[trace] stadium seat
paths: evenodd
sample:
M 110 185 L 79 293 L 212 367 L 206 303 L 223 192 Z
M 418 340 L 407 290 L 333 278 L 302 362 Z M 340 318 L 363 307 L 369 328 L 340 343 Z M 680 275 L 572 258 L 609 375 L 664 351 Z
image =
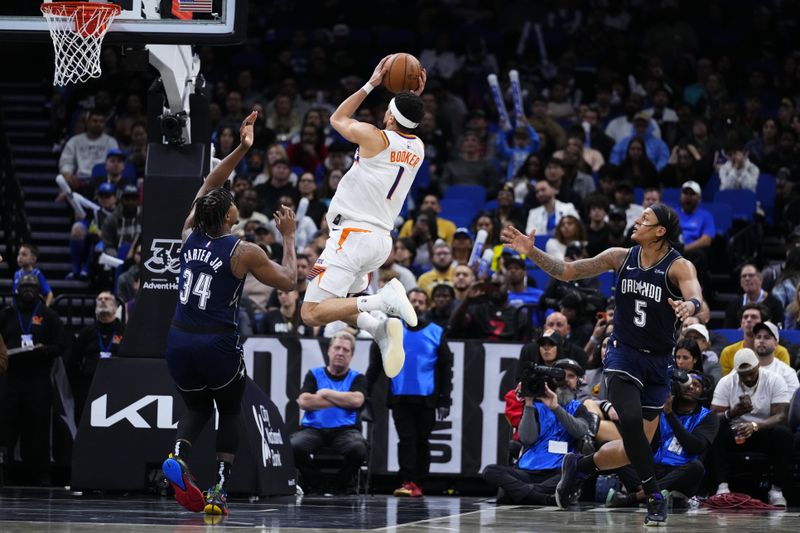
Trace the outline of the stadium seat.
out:
M 122 178 L 132 179 L 136 179 L 136 169 L 134 165 L 126 161 L 122 174 Z M 105 163 L 98 163 L 92 167 L 92 171 L 91 178 L 102 178 L 106 176 Z
M 774 212 L 776 192 L 776 177 L 772 175 L 762 173 L 759 177 L 756 193 L 756 198 L 759 203 L 761 208 L 764 212 L 766 222 L 771 225 L 774 219 Z
M 545 235 L 536 235 L 534 238 L 534 243 L 535 247 L 543 251 L 544 251 L 546 247 L 546 243 L 550 238 L 549 236 Z
M 604 297 L 608 298 L 612 296 L 615 282 L 615 273 L 613 270 L 609 270 L 598 275 L 597 278 L 600 284 L 600 291 Z
M 476 211 L 482 208 L 486 201 L 486 190 L 482 186 L 476 185 L 453 185 L 448 188 L 444 195 L 444 200 L 460 200 L 470 203 L 475 211 Z
M 756 194 L 748 190 L 723 190 L 717 192 L 715 196 L 715 203 L 721 203 L 729 205 L 732 209 L 733 219 L 736 220 L 752 221 L 756 211 Z
M 719 189 L 720 183 L 718 173 L 712 174 L 707 183 L 703 189 L 703 199 L 709 202 L 714 201 L 715 196 Z
M 741 341 L 743 338 L 743 333 L 741 329 L 716 329 L 711 332 L 716 333 L 722 336 L 731 344 Z
M 440 217 L 452 220 L 457 227 L 468 227 L 471 223 L 473 217 L 477 211 L 470 202 L 462 200 L 446 198 L 440 201 L 441 209 Z
M 731 206 L 727 204 L 715 202 L 704 202 L 699 205 L 699 207 L 710 212 L 714 220 L 715 228 L 718 235 L 726 236 L 732 226 L 733 214 L 733 210 Z
M 528 276 L 533 278 L 536 282 L 537 288 L 543 290 L 546 288 L 551 278 L 548 274 L 539 268 L 535 268 L 529 269 L 527 271 Z
M 800 330 L 788 329 L 782 329 L 779 334 L 782 340 L 785 340 L 793 344 L 800 345 Z
M 634 190 L 634 202 L 641 205 L 643 201 L 644 193 L 644 188 L 640 187 L 635 187 Z
M 662 199 L 663 203 L 670 205 L 680 205 L 680 192 L 681 192 L 679 188 L 664 188 L 662 191 Z

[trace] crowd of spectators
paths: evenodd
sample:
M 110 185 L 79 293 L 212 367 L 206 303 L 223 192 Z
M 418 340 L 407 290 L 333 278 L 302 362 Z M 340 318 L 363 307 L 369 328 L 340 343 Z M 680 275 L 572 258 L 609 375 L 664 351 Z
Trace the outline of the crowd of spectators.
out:
M 336 105 L 362 84 L 370 66 L 385 50 L 407 48 L 428 70 L 424 118 L 416 134 L 425 142 L 426 158 L 396 229 L 393 251 L 371 281 L 373 292 L 394 277 L 425 297 L 425 320 L 443 327 L 449 338 L 524 342 L 520 361 L 551 365 L 565 357 L 579 364 L 590 396 L 602 401 L 603 387 L 598 377 L 614 307 L 595 279 L 569 283 L 540 278 L 527 258 L 503 250 L 497 235 L 508 223 L 527 233 L 535 229 L 545 250 L 568 261 L 596 255 L 608 247 L 626 245 L 633 220 L 654 201 L 672 202 L 680 217 L 685 255 L 696 264 L 707 296 L 713 295 L 709 271 L 728 267 L 711 248 L 717 233 L 714 219 L 701 203 L 718 190 L 757 190 L 765 175 L 776 180 L 774 219 L 760 205 L 753 221 L 764 233 L 785 238 L 787 256 L 783 264 L 767 264 L 763 258 L 737 267 L 742 294 L 730 302 L 718 327 L 742 329 L 743 342 L 729 346 L 706 325 L 686 323 L 676 362 L 711 378 L 701 384 L 714 409 L 735 420 L 746 413 L 736 398 L 718 397 L 714 387 L 748 369 L 777 365 L 759 351 L 758 324 L 796 328 L 799 322 L 800 240 L 792 218 L 779 215 L 800 196 L 800 56 L 793 48 L 798 15 L 795 3 L 708 2 L 700 6 L 674 0 L 639 2 L 597 0 L 592 2 L 498 3 L 496 10 L 477 2 L 420 2 L 417 9 L 392 10 L 392 26 L 373 26 L 354 5 L 336 2 L 337 17 L 328 16 L 330 7 L 304 10 L 304 3 L 251 3 L 249 38 L 245 45 L 229 48 L 198 47 L 215 132 L 210 140 L 219 159 L 237 146 L 238 125 L 250 108 L 259 111 L 254 146 L 230 180 L 241 218 L 233 230 L 280 261 L 283 243 L 270 217 L 278 204 L 298 209 L 298 289 L 276 292 L 247 278 L 239 317 L 241 335 L 334 336 L 342 327 L 316 328 L 303 325 L 299 311 L 307 276 L 327 240 L 326 210 L 341 179 L 355 159 L 354 147 L 329 126 L 329 118 Z M 72 264 L 70 277 L 90 279 L 104 302 L 110 295 L 133 307 L 140 276 L 140 236 L 147 132 L 144 102 L 150 75 L 126 73 L 114 48 L 103 52 L 103 79 L 52 96 L 52 130 L 59 153 L 59 184 L 75 215 L 69 242 Z M 519 70 L 525 107 L 510 131 L 501 129 L 485 76 L 498 74 L 508 103 L 507 69 Z M 75 345 L 110 355 L 124 328 L 98 309 L 97 347 L 92 333 L 81 332 Z M 466 214 L 445 209 L 449 188 L 474 184 L 484 189 L 480 207 Z M 380 127 L 388 99 L 384 91 L 373 92 L 355 117 Z M 44 277 L 36 268 L 37 249 L 32 244 L 20 250 L 19 266 L 51 300 Z M 71 355 L 69 369 L 79 388 L 95 363 L 81 353 Z M 774 358 L 797 368 L 797 346 L 781 346 L 775 333 Z M 489 234 L 484 247 L 492 256 L 469 263 L 473 242 L 481 229 Z M 752 423 L 760 424 L 781 414 L 753 406 Z M 750 349 L 758 357 L 742 368 L 741 349 Z M 303 11 L 304 27 L 282 23 Z M 726 482 L 724 464 L 715 473 L 719 488 Z M 672 200 L 663 196 L 668 188 L 680 190 Z

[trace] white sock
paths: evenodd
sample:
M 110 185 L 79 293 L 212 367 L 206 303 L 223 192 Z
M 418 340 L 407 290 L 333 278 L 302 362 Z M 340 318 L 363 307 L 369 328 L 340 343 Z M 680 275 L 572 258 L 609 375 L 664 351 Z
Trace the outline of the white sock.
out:
M 383 308 L 383 302 L 382 298 L 380 294 L 374 294 L 376 295 L 363 296 L 357 297 L 357 308 L 359 312 L 366 312 L 382 310 Z
M 377 318 L 373 317 L 370 313 L 364 312 L 360 312 L 357 318 L 357 324 L 359 328 L 366 331 L 374 336 L 381 322 Z

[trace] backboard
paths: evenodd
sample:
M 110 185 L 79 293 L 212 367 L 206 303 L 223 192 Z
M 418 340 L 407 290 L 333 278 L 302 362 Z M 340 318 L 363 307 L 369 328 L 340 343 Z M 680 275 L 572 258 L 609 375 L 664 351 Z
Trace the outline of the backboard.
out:
M 112 0 L 122 7 L 122 12 L 111 25 L 104 42 L 118 44 L 168 44 L 215 45 L 240 43 L 245 39 L 247 0 Z M 0 0 L 0 40 L 21 41 L 37 40 L 42 41 L 50 39 L 48 28 L 40 9 L 40 0 Z M 102 3 L 107 0 L 89 0 Z M 53 0 L 42 0 L 42 4 Z

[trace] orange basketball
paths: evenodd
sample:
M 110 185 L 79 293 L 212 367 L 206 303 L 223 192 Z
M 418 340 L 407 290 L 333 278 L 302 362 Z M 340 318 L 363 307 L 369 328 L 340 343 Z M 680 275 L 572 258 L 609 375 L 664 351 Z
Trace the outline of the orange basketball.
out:
M 420 63 L 413 55 L 406 53 L 395 53 L 388 61 L 388 70 L 384 77 L 383 82 L 386 89 L 393 93 L 416 90 L 418 88 L 421 68 Z

